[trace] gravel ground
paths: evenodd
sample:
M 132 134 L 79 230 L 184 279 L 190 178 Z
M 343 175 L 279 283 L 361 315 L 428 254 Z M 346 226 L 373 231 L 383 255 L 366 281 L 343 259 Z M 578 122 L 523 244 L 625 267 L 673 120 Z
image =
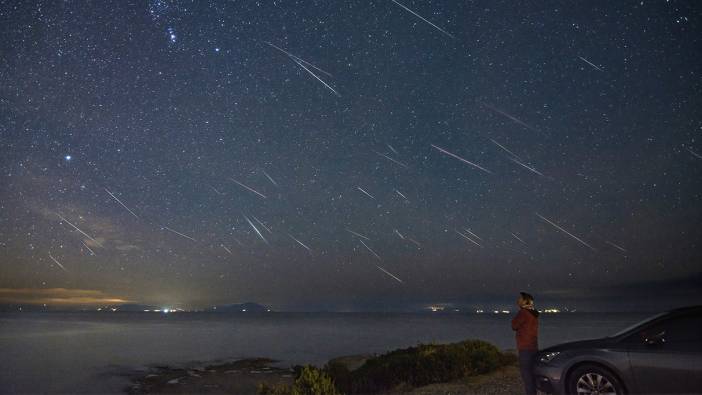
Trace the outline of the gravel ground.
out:
M 489 374 L 455 381 L 448 383 L 439 383 L 417 388 L 405 390 L 399 389 L 396 391 L 388 393 L 387 395 L 405 394 L 420 395 L 479 395 L 520 395 L 524 393 L 523 387 L 518 367 L 514 366 L 508 366 Z

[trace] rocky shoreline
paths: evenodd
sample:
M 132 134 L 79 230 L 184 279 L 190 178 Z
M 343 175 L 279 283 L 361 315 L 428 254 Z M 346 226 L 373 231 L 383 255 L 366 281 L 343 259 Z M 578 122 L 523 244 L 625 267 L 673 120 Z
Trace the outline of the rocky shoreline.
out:
M 126 390 L 129 395 L 160 394 L 190 394 L 194 393 L 213 394 L 255 394 L 260 383 L 271 385 L 292 384 L 295 377 L 293 368 L 283 368 L 276 366 L 277 361 L 265 358 L 253 358 L 229 362 L 184 368 L 180 367 L 154 367 L 146 374 L 135 379 L 132 386 Z M 518 368 L 514 366 L 505 366 L 490 373 L 444 383 L 437 383 L 415 388 L 401 386 L 382 394 L 387 395 L 409 394 L 420 395 L 477 394 L 497 395 L 501 394 L 508 395 L 524 393 Z M 329 361 L 344 364 L 350 370 L 354 370 L 361 366 L 371 355 L 354 355 L 335 358 Z
M 277 361 L 265 358 L 252 358 L 217 364 L 189 367 L 191 368 L 161 366 L 150 369 L 148 373 L 135 379 L 133 384 L 126 392 L 131 395 L 152 394 L 190 394 L 194 393 L 217 394 L 255 394 L 258 383 L 264 382 L 270 384 L 292 383 L 294 376 L 294 370 L 271 366 Z

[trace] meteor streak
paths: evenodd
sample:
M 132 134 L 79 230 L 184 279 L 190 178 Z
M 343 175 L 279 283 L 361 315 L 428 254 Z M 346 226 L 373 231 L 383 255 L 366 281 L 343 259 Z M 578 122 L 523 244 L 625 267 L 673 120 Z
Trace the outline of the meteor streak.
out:
M 382 260 L 379 255 L 366 244 L 363 240 L 359 240 L 362 245 L 378 259 L 378 260 Z
M 68 270 L 55 258 L 49 253 L 48 255 L 50 259 L 56 263 L 61 269 L 68 273 Z
M 508 153 L 515 158 L 522 160 L 519 156 L 515 154 L 504 146 L 499 143 L 493 139 L 490 139 L 493 143 L 503 150 Z
M 288 236 L 294 240 L 296 242 L 307 250 L 308 250 L 308 252 L 312 253 L 311 249 L 306 245 L 296 238 L 290 234 L 288 232 Z
M 245 219 L 248 223 L 254 230 L 259 237 L 267 244 L 268 244 L 268 242 L 258 229 L 251 221 L 246 215 L 243 215 Z
M 699 159 L 702 159 L 702 155 L 701 155 L 697 153 L 691 149 L 690 148 L 686 148 L 692 155 Z
M 595 69 L 601 72 L 604 72 L 604 70 L 592 63 L 586 59 L 580 56 L 579 57 L 580 59 L 585 62 L 591 66 Z
M 539 131 L 519 119 L 506 112 L 492 106 L 486 103 L 478 102 L 481 104 L 487 107 L 493 111 L 513 121 L 514 122 L 519 124 L 526 128 L 535 132 Z
M 270 234 L 272 234 L 272 231 L 261 221 L 256 217 L 252 215 L 253 219 L 257 222 Z
M 478 165 L 463 158 L 444 149 L 433 144 L 431 144 L 432 147 L 445 154 L 461 161 L 472 166 L 489 174 L 492 174 L 492 172 Z
M 401 279 L 389 272 L 387 270 L 380 266 L 376 265 L 377 268 L 392 278 L 401 283 L 403 283 L 403 281 Z
M 136 218 L 139 219 L 139 217 L 130 209 L 122 202 L 111 192 L 106 188 L 103 189 L 115 200 L 121 205 L 131 214 Z
M 98 245 L 98 246 L 103 247 L 101 243 L 100 243 L 96 240 L 80 229 L 58 213 L 55 214 L 60 217 L 62 221 L 66 222 L 67 223 L 79 232 Z
M 301 67 L 307 72 L 320 82 L 327 88 L 333 92 L 336 96 L 341 97 L 341 95 L 333 88 L 329 85 L 327 83 L 306 67 L 299 61 L 298 60 L 293 58 L 293 61 L 299 65 Z
M 409 200 L 406 196 L 396 189 L 393 190 L 400 196 L 407 201 L 409 201 Z
M 444 34 L 453 39 L 455 39 L 455 36 L 454 36 L 448 32 L 429 21 L 423 17 L 402 4 L 395 0 L 390 0 L 394 3 L 405 10 L 409 12 L 420 19 L 433 27 Z
M 254 193 L 265 199 L 266 198 L 268 198 L 263 194 L 234 179 L 233 178 L 229 178 L 229 179 L 237 184 L 253 193 Z
M 376 151 L 374 151 L 376 154 L 389 160 L 405 168 L 409 167 L 406 164 L 392 158 L 386 155 Z
M 482 245 L 481 245 L 477 242 L 472 239 L 466 235 L 456 230 L 455 231 L 455 232 L 465 239 L 478 246 L 482 248 Z
M 357 189 L 372 199 L 375 200 L 375 198 L 370 194 L 360 187 L 357 186 Z
M 172 229 L 166 226 L 163 226 L 163 228 L 171 232 L 176 234 L 193 241 L 197 241 L 195 239 L 191 237 L 179 232 Z
M 548 223 L 553 226 L 557 229 L 565 233 L 574 239 L 590 249 L 594 251 L 596 250 L 590 245 L 581 239 L 574 235 L 569 232 L 555 223 L 544 217 L 538 213 L 536 213 L 537 216 Z
M 526 243 L 519 237 L 514 233 L 511 233 L 512 236 L 517 240 L 525 245 L 527 245 L 527 243 Z
M 532 172 L 541 176 L 545 177 L 546 176 L 534 168 L 527 165 L 521 162 L 514 158 L 507 158 L 509 159 L 515 163 L 527 169 Z
M 483 239 L 471 231 L 466 228 L 463 228 L 464 230 L 465 231 L 479 240 L 481 240 L 482 242 Z
M 273 44 L 269 42 L 264 42 L 268 45 L 276 49 L 285 54 L 294 60 L 296 60 L 302 62 L 319 71 L 329 76 L 330 77 L 332 77 L 332 75 L 324 70 L 309 62 L 308 62 L 301 58 L 289 52 L 284 49 Z
M 96 255 L 92 249 L 82 240 L 81 239 L 81 243 L 90 251 L 93 256 L 95 256 Z
M 278 185 L 276 181 L 264 170 L 263 169 L 263 173 L 274 186 L 278 187 Z
M 368 240 L 370 240 L 371 239 L 359 233 L 353 231 L 347 228 L 346 227 L 346 231 L 358 237 Z
M 609 241 L 605 241 L 605 243 L 621 251 L 622 252 L 626 253 L 627 251 L 627 250 L 620 246 L 616 244 Z
M 419 242 L 412 238 L 408 237 L 407 236 L 407 240 L 408 240 L 414 244 L 419 248 L 421 248 L 421 244 Z

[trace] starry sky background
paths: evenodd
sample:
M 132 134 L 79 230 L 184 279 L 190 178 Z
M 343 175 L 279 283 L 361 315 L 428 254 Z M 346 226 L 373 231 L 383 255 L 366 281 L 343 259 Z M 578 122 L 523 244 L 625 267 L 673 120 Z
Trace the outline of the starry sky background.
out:
M 0 1 L 0 292 L 45 295 L 47 289 L 102 298 L 193 307 L 255 300 L 278 309 L 374 309 L 429 303 L 465 303 L 511 298 L 518 290 L 529 290 L 540 298 L 586 300 L 604 289 L 596 303 L 602 309 L 625 298 L 632 284 L 659 284 L 657 296 L 683 304 L 702 300 L 699 288 L 670 285 L 699 277 L 702 242 L 702 120 L 701 3 L 693 1 L 581 2 L 529 1 L 177 1 L 153 0 L 88 2 Z M 488 173 L 446 154 L 433 145 L 485 168 Z

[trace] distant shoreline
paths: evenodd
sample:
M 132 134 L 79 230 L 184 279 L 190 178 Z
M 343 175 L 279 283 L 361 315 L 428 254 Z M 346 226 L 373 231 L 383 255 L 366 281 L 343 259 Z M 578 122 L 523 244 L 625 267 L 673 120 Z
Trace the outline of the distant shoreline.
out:
M 411 314 L 444 316 L 457 315 L 494 316 L 506 316 L 517 313 L 515 311 L 504 312 L 495 313 L 491 311 L 489 312 L 477 313 L 473 311 L 408 311 L 281 311 L 277 310 L 267 311 L 201 311 L 197 310 L 189 311 L 170 311 L 166 313 L 161 311 L 132 311 L 128 310 L 102 311 L 83 309 L 78 309 L 74 310 L 68 309 L 64 310 L 48 309 L 0 309 L 0 314 L 11 314 L 52 313 L 75 314 L 75 313 L 92 314 L 123 314 L 127 313 L 134 314 L 155 315 L 191 315 L 195 314 L 220 315 L 234 314 L 247 315 L 288 314 L 347 314 L 351 315 L 356 314 Z M 588 314 L 628 314 L 635 315 L 660 313 L 662 310 L 652 310 L 650 311 L 574 311 L 553 313 L 541 311 L 540 312 L 551 316 Z

